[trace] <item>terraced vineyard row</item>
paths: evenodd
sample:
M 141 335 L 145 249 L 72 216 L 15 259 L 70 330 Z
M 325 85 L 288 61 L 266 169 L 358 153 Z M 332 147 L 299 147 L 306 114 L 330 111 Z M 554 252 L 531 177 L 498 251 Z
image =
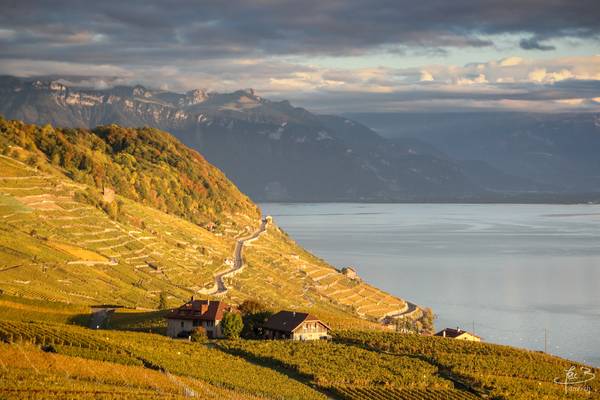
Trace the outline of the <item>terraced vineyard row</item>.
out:
M 4 156 L 0 162 L 0 236 L 3 228 L 7 234 L 6 239 L 0 237 L 1 270 L 19 264 L 18 269 L 8 271 L 0 275 L 0 284 L 10 293 L 52 300 L 72 301 L 79 296 L 88 296 L 87 302 L 101 302 L 108 300 L 85 293 L 86 277 L 101 274 L 106 288 L 103 292 L 121 293 L 126 303 L 146 303 L 161 291 L 166 290 L 183 298 L 213 282 L 213 275 L 223 266 L 223 262 L 232 252 L 233 239 L 220 238 L 191 223 L 124 199 L 120 199 L 123 218 L 118 221 L 113 220 L 104 212 L 83 202 L 76 194 L 83 187 L 56 176 L 46 175 Z M 47 275 L 43 282 L 26 279 L 35 270 L 41 270 Z M 59 273 L 62 268 L 86 270 L 78 279 L 73 279 L 71 272 Z M 140 284 L 152 296 L 133 295 Z M 122 286 L 121 280 L 132 282 L 129 287 Z M 34 259 L 28 258 L 35 252 L 40 254 Z M 17 234 L 20 238 L 10 238 L 10 234 Z M 5 176 L 9 172 L 15 176 Z
M 437 390 L 415 389 L 397 389 L 392 387 L 372 388 L 348 387 L 337 387 L 336 392 L 340 394 L 345 400 L 361 400 L 365 399 L 376 400 L 474 400 L 480 398 L 470 393 L 460 390 L 446 389 Z
M 407 307 L 405 302 L 365 283 L 350 279 L 322 261 L 301 249 L 276 226 L 270 226 L 264 235 L 247 247 L 245 254 L 249 267 L 234 278 L 234 286 L 245 291 L 249 288 L 256 289 L 258 299 L 262 295 L 266 299 L 273 299 L 273 293 L 285 292 L 291 307 L 302 305 L 303 309 L 324 300 L 370 320 L 378 320 L 388 314 L 402 312 Z M 302 282 L 302 286 L 297 285 L 291 286 L 287 284 L 291 276 L 297 281 Z
M 5 268 L 18 265 L 15 269 L 0 274 L 0 285 L 7 293 L 26 297 L 75 303 L 97 303 L 116 302 L 127 305 L 156 306 L 161 291 L 168 292 L 173 306 L 195 293 L 202 293 L 214 284 L 214 275 L 228 267 L 223 263 L 233 254 L 234 240 L 215 235 L 189 222 L 125 199 L 120 198 L 120 213 L 124 217 L 114 221 L 105 212 L 87 204 L 75 195 L 83 186 L 56 176 L 45 175 L 18 162 L 2 158 L 0 164 L 8 164 L 15 177 L 21 170 L 22 180 L 0 179 L 0 220 L 0 243 L 18 256 L 5 255 L 0 248 Z M 247 268 L 228 281 L 228 300 L 238 304 L 249 298 L 260 300 L 276 309 L 298 307 L 317 314 L 333 325 L 358 328 L 375 327 L 373 323 L 359 318 L 360 313 L 374 320 L 393 310 L 403 309 L 404 302 L 365 284 L 356 284 L 286 239 L 275 226 L 267 234 L 247 245 L 245 256 Z M 30 280 L 30 276 L 43 276 L 43 280 Z M 283 290 L 287 293 L 286 299 L 279 296 Z M 222 229 L 232 229 L 225 223 Z M 95 290 L 89 290 L 91 281 Z
M 161 292 L 165 293 L 169 307 L 179 305 L 193 295 L 211 296 L 215 276 L 229 268 L 236 241 L 258 227 L 259 209 L 218 171 L 166 133 L 148 129 L 129 129 L 112 126 L 91 131 L 65 130 L 27 125 L 17 121 L 6 121 L 0 117 L 0 281 L 0 287 L 6 294 L 78 304 L 115 304 L 150 309 L 157 308 Z M 244 253 L 246 266 L 240 273 L 226 278 L 228 291 L 223 297 L 236 305 L 247 299 L 257 299 L 275 310 L 285 308 L 302 309 L 318 315 L 336 327 L 374 328 L 385 315 L 402 311 L 406 306 L 404 301 L 359 281 L 349 279 L 324 262 L 304 251 L 273 224 L 267 233 L 248 245 Z

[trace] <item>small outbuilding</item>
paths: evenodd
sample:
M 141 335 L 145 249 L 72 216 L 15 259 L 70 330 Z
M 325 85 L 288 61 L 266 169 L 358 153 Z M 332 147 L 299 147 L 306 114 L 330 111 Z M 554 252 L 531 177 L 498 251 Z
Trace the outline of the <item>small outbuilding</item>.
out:
M 314 316 L 306 313 L 291 311 L 281 311 L 268 318 L 263 327 L 264 337 L 268 339 L 312 340 L 325 339 L 329 338 L 329 331 L 332 329 L 326 324 Z
M 457 327 L 456 329 L 449 328 L 445 328 L 445 329 L 439 332 L 434 335 L 435 336 L 445 337 L 460 340 L 473 341 L 480 342 L 481 338 L 473 333 L 463 330 Z
M 199 327 L 205 328 L 208 338 L 219 338 L 223 337 L 220 323 L 225 312 L 231 312 L 234 310 L 228 304 L 220 301 L 202 300 L 194 300 L 193 297 L 190 301 L 178 308 L 172 310 L 164 317 L 168 320 L 167 331 L 167 335 L 171 337 L 184 337 L 190 335 L 193 330 Z
M 347 277 L 349 279 L 357 281 L 361 281 L 361 279 L 358 275 L 355 268 L 350 266 L 349 267 L 345 267 L 341 269 L 341 273 Z

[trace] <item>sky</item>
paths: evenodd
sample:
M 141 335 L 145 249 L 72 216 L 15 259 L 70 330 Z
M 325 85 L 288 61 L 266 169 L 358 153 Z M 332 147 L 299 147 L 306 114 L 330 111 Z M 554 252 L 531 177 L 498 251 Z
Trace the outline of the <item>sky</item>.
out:
M 76 84 L 102 88 L 120 84 L 141 84 L 149 87 L 182 92 L 196 88 L 225 92 L 251 87 L 263 97 L 288 100 L 315 111 L 334 112 L 505 110 L 548 112 L 577 111 L 600 112 L 600 0 L 594 0 L 292 0 L 161 1 L 151 0 L 56 1 L 2 0 L 0 19 L 0 74 L 23 76 L 59 75 Z

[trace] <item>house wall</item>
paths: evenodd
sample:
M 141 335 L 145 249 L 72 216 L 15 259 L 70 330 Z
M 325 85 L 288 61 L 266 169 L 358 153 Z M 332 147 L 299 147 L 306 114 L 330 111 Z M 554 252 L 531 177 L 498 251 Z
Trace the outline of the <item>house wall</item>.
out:
M 177 337 L 181 331 L 191 331 L 194 329 L 193 322 L 194 321 L 188 320 L 168 319 L 167 330 L 167 335 L 170 337 Z
M 206 330 L 207 334 L 210 338 L 223 338 L 220 320 L 216 321 L 211 326 L 210 321 L 198 321 L 194 325 L 194 321 L 190 320 L 168 319 L 167 330 L 167 335 L 170 337 L 176 337 L 182 332 L 189 332 L 200 326 L 201 326 Z
M 220 320 L 212 322 L 213 321 L 202 321 L 201 326 L 206 330 L 208 338 L 221 338 L 223 337 L 222 332 L 220 321 Z
M 294 331 L 293 338 L 295 340 L 318 340 L 328 335 L 328 330 L 323 325 L 318 322 L 309 321 L 303 323 L 298 329 Z
M 480 338 L 477 337 L 466 332 L 456 337 L 455 339 L 461 340 L 472 341 L 480 342 L 481 341 Z

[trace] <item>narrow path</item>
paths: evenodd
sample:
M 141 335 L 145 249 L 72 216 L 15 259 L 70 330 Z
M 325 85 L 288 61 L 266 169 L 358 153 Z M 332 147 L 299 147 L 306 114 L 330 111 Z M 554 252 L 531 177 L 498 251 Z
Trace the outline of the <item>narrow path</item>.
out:
M 263 219 L 259 228 L 252 234 L 250 236 L 238 239 L 234 251 L 234 263 L 232 267 L 226 271 L 220 273 L 215 276 L 215 281 L 216 291 L 212 293 L 207 293 L 210 294 L 219 295 L 223 294 L 228 290 L 224 283 L 223 278 L 233 274 L 240 270 L 243 266 L 243 247 L 245 242 L 255 239 L 266 229 L 267 220 Z

